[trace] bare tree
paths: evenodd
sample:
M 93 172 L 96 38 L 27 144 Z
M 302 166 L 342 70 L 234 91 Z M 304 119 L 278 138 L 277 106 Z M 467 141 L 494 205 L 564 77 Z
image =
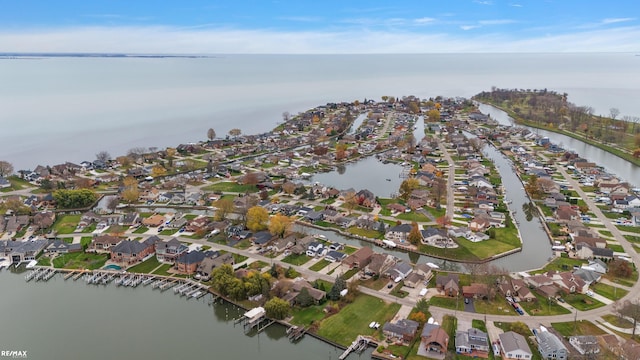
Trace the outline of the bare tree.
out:
M 129 150 L 126 155 L 134 160 L 138 160 L 142 155 L 146 153 L 147 149 L 146 149 L 143 147 L 136 147 L 129 149 Z
M 637 300 L 631 301 L 627 300 L 621 303 L 617 301 L 614 306 L 614 310 L 619 316 L 630 319 L 634 322 L 633 323 L 632 338 L 635 337 L 636 327 L 638 320 L 640 320 L 640 304 Z
M 617 108 L 610 108 L 610 116 L 614 121 L 620 113 L 620 110 Z
M 282 118 L 284 122 L 286 122 L 290 120 L 290 116 L 291 117 L 289 112 L 287 111 L 286 111 L 282 113 Z
M 106 151 L 100 151 L 100 152 L 96 154 L 96 159 L 104 163 L 109 162 L 107 161 L 111 160 L 111 155 Z
M 207 132 L 207 136 L 210 141 L 216 138 L 216 133 L 214 129 L 213 128 L 209 128 Z
M 5 176 L 11 175 L 13 173 L 14 169 L 12 164 L 6 161 L 0 161 L 0 176 L 4 177 Z

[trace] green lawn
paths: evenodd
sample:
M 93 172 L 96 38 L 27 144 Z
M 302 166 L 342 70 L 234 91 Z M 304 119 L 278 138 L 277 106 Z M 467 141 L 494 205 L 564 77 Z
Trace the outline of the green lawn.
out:
M 428 222 L 432 220 L 423 214 L 415 212 L 411 212 L 409 213 L 402 213 L 396 216 L 397 220 L 398 219 L 409 221 L 422 222 Z
M 234 249 L 235 248 L 243 250 L 247 249 L 252 246 L 252 245 L 251 241 L 247 239 L 243 239 L 234 245 Z
M 576 322 L 551 323 L 552 327 L 559 332 L 562 336 L 587 335 L 602 335 L 606 333 L 601 329 L 589 321 L 579 320 Z
M 179 229 L 164 229 L 158 234 L 161 235 L 172 235 L 176 233 Z
M 168 276 L 173 275 L 167 272 L 173 266 L 170 264 L 162 264 L 157 270 L 153 271 L 153 274 Z
M 455 341 L 451 341 L 451 339 L 455 339 L 455 336 L 457 328 L 457 318 L 453 316 L 449 315 L 444 315 L 441 326 L 443 330 L 445 330 L 448 335 L 450 340 L 448 344 L 448 351 L 455 351 Z
M 142 234 L 148 231 L 149 229 L 149 228 L 144 226 L 140 226 L 135 230 L 132 232 L 135 234 Z
M 38 259 L 37 264 L 39 266 L 51 266 L 51 260 L 50 258 L 45 256 L 42 256 Z
M 315 321 L 319 321 L 323 319 L 326 315 L 324 311 L 324 305 L 317 305 L 315 306 L 311 306 L 304 308 L 297 308 L 292 309 L 292 316 L 291 323 L 295 325 L 302 326 L 307 326 L 311 325 Z
M 520 302 L 519 305 L 525 310 L 527 314 L 535 316 L 560 315 L 563 314 L 567 314 L 571 312 L 571 311 L 562 306 L 559 305 L 555 299 L 547 299 L 546 297 L 539 295 L 535 291 L 531 292 L 537 297 L 537 301 L 527 302 Z
M 100 268 L 104 265 L 108 258 L 108 254 L 96 254 L 79 252 L 77 253 L 70 253 L 61 255 L 53 259 L 53 266 L 56 268 L 79 269 L 89 269 L 91 270 Z
M 625 232 L 638 233 L 640 234 L 640 226 L 634 227 L 635 226 L 630 226 L 616 225 L 617 228 L 621 231 Z
M 293 265 L 299 266 L 304 264 L 310 260 L 311 260 L 311 257 L 310 257 L 305 254 L 295 255 L 297 254 L 291 254 L 282 259 L 282 261 Z
M 596 293 L 614 301 L 619 299 L 625 296 L 628 292 L 627 290 L 615 287 L 607 284 L 601 283 L 591 284 L 590 289 Z
M 455 310 L 464 310 L 464 303 L 463 299 L 450 297 L 433 296 L 429 301 L 429 305 L 448 309 Z
M 330 263 L 328 260 L 322 259 L 311 266 L 310 265 L 309 270 L 316 271 L 316 272 L 319 271 L 329 265 Z
M 618 244 L 607 244 L 607 248 L 611 249 L 612 251 L 617 252 L 623 253 L 625 252 L 622 246 Z
M 81 219 L 81 215 L 64 215 L 57 218 L 52 228 L 59 234 L 69 234 L 73 233 Z
M 327 318 L 322 321 L 318 330 L 318 335 L 322 336 L 341 345 L 348 346 L 359 335 L 372 335 L 379 330 L 371 329 L 367 326 L 373 321 L 383 324 L 393 318 L 401 306 L 395 303 L 389 304 L 378 298 L 366 295 L 359 295 L 353 303 L 349 304 L 343 308 L 337 313 Z
M 91 223 L 90 225 L 84 228 L 81 232 L 84 233 L 91 233 L 96 230 L 96 225 L 95 223 Z
M 11 186 L 6 188 L 0 189 L 0 192 L 7 192 L 24 189 L 25 188 L 32 187 L 34 186 L 27 181 L 18 177 L 19 176 L 10 176 L 6 178 L 10 182 Z
M 477 313 L 487 314 L 504 315 L 516 315 L 515 311 L 511 305 L 507 303 L 506 299 L 500 295 L 498 298 L 490 301 L 488 300 L 474 300 L 474 307 Z
M 375 239 L 382 239 L 384 238 L 384 234 L 383 234 L 378 231 L 374 230 L 364 229 L 356 227 L 351 227 L 347 229 L 347 231 L 352 234 Z
M 254 192 L 259 191 L 255 185 L 248 185 L 240 184 L 233 182 L 218 182 L 202 188 L 202 190 L 207 191 L 211 191 L 234 192 L 239 193 Z
M 578 310 L 585 311 L 590 310 L 604 306 L 605 304 L 595 299 L 583 294 L 571 294 L 564 296 L 565 301 Z
M 380 277 L 376 279 L 372 278 L 371 278 L 365 281 L 360 281 L 361 285 L 375 290 L 379 290 L 383 288 L 389 281 L 389 279 L 384 277 Z
M 149 273 L 162 264 L 157 260 L 156 256 L 153 256 L 147 260 L 134 266 L 127 269 L 127 271 L 135 273 Z
M 353 247 L 349 246 L 345 246 L 345 248 L 341 251 L 344 253 L 348 255 L 352 254 L 358 250 L 358 248 Z
M 613 314 L 607 314 L 602 316 L 603 320 L 613 325 L 614 326 L 622 328 L 629 329 L 633 328 L 633 323 L 630 321 L 624 318 L 617 316 Z
M 574 266 L 580 266 L 587 263 L 585 260 L 567 258 L 563 257 L 557 257 L 543 268 L 542 270 L 533 272 L 531 273 L 541 273 L 553 270 L 562 271 L 572 270 Z

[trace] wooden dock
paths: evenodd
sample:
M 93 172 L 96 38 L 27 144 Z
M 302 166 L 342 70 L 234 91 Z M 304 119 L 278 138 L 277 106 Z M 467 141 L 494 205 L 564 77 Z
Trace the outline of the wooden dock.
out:
M 354 351 L 357 352 L 361 352 L 368 346 L 370 341 L 368 338 L 361 335 L 358 335 L 358 336 L 346 350 L 339 357 L 340 360 L 344 360 L 350 353 Z

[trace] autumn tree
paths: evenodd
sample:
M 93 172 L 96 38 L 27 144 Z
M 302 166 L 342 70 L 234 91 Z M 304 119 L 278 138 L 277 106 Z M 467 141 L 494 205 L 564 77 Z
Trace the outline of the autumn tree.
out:
M 346 208 L 349 212 L 350 215 L 354 209 L 358 206 L 358 200 L 355 192 L 354 191 L 350 191 L 345 194 L 344 199 L 344 204 Z
M 233 137 L 236 138 L 241 135 L 242 132 L 241 131 L 239 128 L 234 128 L 230 130 L 229 130 L 228 134 Z
M 336 142 L 336 152 L 335 157 L 337 161 L 343 160 L 346 156 L 347 144 L 342 142 L 338 142 L 337 144 Z
M 439 111 L 436 109 L 432 109 L 427 112 L 428 121 L 431 122 L 436 122 L 440 121 L 440 111 Z
M 287 233 L 293 222 L 291 218 L 285 215 L 281 214 L 276 214 L 270 219 L 268 228 L 271 234 L 278 237 L 283 238 L 286 233 Z
M 285 300 L 281 299 L 276 296 L 265 303 L 264 307 L 266 316 L 272 319 L 281 320 L 287 317 L 289 313 L 290 308 L 290 304 Z
M 609 273 L 614 275 L 615 277 L 624 278 L 628 278 L 633 274 L 633 269 L 629 262 L 619 259 L 611 261 L 608 265 Z
M 207 138 L 211 141 L 215 139 L 216 135 L 216 133 L 214 129 L 213 128 L 209 128 L 207 131 Z
M 97 200 L 97 196 L 95 192 L 89 189 L 79 189 L 71 190 L 61 189 L 53 192 L 52 194 L 55 201 L 56 201 L 57 207 L 66 209 L 79 208 L 86 207 L 93 204 Z
M 151 176 L 155 178 L 164 176 L 167 174 L 167 170 L 163 167 L 160 165 L 156 165 L 152 167 L 151 172 Z
M 92 187 L 94 183 L 95 182 L 91 179 L 83 177 L 79 177 L 74 180 L 74 187 L 77 189 L 88 189 Z
M 265 208 L 258 206 L 254 206 L 249 209 L 247 213 L 247 223 L 246 225 L 249 230 L 255 232 L 267 229 L 268 227 L 269 214 Z
M 165 151 L 166 155 L 167 163 L 168 161 L 168 166 L 169 168 L 173 168 L 173 162 L 175 158 L 177 151 L 175 148 L 167 148 Z
M 414 220 L 411 224 L 411 229 L 408 235 L 408 240 L 411 244 L 416 245 L 416 246 L 420 244 L 423 238 L 419 226 Z
M 445 215 L 446 216 L 441 216 L 437 218 L 436 219 L 436 224 L 441 228 L 446 228 L 451 222 L 451 218 Z
M 417 179 L 413 178 L 407 178 L 401 183 L 400 188 L 400 197 L 404 200 L 406 201 L 409 197 L 412 191 L 418 188 L 419 186 L 419 182 Z
M 410 313 L 409 319 L 423 324 L 426 322 L 427 322 L 427 317 L 425 313 L 417 311 L 419 312 Z
M 221 221 L 226 219 L 229 214 L 235 210 L 235 206 L 232 200 L 226 198 L 222 198 L 213 203 L 216 209 L 214 217 L 217 221 Z
M 296 188 L 296 184 L 290 181 L 286 181 L 282 186 L 282 189 L 285 193 L 289 195 L 293 194 Z
M 529 193 L 531 197 L 535 199 L 539 199 L 542 195 L 542 191 L 541 187 L 538 183 L 538 177 L 535 175 L 531 175 L 533 176 L 530 176 L 525 185 L 525 190 Z
M 0 177 L 3 177 L 8 176 L 12 174 L 14 170 L 14 168 L 12 164 L 6 161 L 0 161 Z
M 245 174 L 242 179 L 243 184 L 248 185 L 254 185 L 258 184 L 259 181 L 258 174 L 254 172 L 250 172 L 246 174 Z

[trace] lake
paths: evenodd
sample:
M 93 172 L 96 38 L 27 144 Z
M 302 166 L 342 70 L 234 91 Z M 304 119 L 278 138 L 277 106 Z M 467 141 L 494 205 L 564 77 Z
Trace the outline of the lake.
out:
M 412 55 L 222 55 L 210 58 L 72 58 L 2 59 L 0 70 L 0 104 L 3 110 L 0 116 L 0 157 L 13 163 L 16 169 L 32 169 L 39 164 L 52 165 L 68 161 L 93 160 L 97 152 L 105 150 L 115 157 L 134 147 L 163 147 L 204 140 L 208 128 L 214 128 L 218 136 L 225 136 L 231 128 L 238 128 L 247 134 L 269 131 L 281 121 L 283 112 L 297 113 L 324 103 L 370 99 L 380 100 L 382 95 L 432 97 L 440 95 L 469 97 L 494 86 L 505 88 L 545 88 L 569 94 L 569 102 L 594 107 L 596 114 L 607 114 L 611 107 L 619 108 L 622 115 L 640 116 L 640 84 L 629 79 L 640 78 L 639 58 L 632 54 L 617 53 L 613 54 L 434 54 Z

